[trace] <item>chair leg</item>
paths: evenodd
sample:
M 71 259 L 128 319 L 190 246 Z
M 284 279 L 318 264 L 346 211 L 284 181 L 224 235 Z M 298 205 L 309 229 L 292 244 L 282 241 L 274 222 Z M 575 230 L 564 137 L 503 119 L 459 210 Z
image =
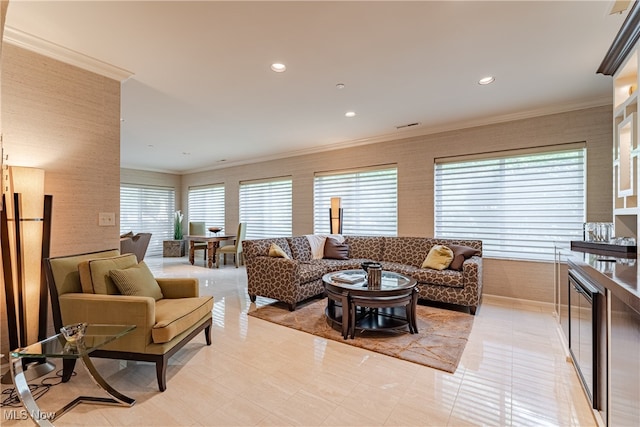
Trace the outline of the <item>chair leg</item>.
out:
M 204 331 L 205 335 L 206 343 L 209 347 L 210 346 L 212 342 L 211 337 L 211 325 L 210 325 L 206 327 Z
M 167 369 L 168 359 L 165 354 L 161 359 L 156 362 L 156 370 L 158 386 L 159 390 L 163 393 L 166 389 L 166 373 Z

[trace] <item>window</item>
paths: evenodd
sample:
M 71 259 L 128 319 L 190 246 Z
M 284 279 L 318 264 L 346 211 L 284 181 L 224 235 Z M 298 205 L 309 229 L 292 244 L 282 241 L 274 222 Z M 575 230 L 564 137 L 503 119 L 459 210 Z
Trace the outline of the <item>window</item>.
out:
M 352 171 L 316 173 L 314 181 L 314 233 L 330 233 L 330 221 L 329 217 L 330 201 L 331 197 L 340 197 L 343 210 L 343 222 L 342 233 L 348 235 L 370 235 L 393 236 L 397 235 L 397 166 L 383 166 Z
M 516 155 L 507 157 L 461 161 L 436 161 L 435 174 L 435 236 L 442 238 L 474 238 L 483 240 L 483 254 L 488 257 L 531 260 L 553 260 L 553 243 L 568 244 L 572 240 L 582 239 L 585 210 L 585 148 L 573 148 L 560 151 Z
M 246 239 L 255 239 L 290 236 L 292 235 L 292 180 L 288 178 L 276 178 L 267 180 L 240 182 L 240 222 L 247 224 Z
M 135 233 L 142 232 L 153 233 L 147 251 L 147 255 L 162 255 L 163 247 L 163 240 L 172 240 L 175 203 L 175 189 L 162 187 L 138 186 L 126 184 L 120 186 L 120 234 L 131 231 Z
M 195 187 L 190 187 L 188 193 L 188 222 L 205 222 L 206 227 L 221 227 L 224 235 L 225 217 L 225 189 L 223 184 L 211 185 Z M 184 224 L 186 233 L 188 235 L 188 224 Z

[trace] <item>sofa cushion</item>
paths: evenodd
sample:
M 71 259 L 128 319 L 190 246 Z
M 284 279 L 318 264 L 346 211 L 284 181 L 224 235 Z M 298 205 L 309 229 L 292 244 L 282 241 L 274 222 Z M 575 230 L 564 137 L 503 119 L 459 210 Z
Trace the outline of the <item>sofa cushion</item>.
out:
M 384 251 L 382 261 L 406 264 L 411 265 L 416 267 L 420 267 L 427 256 L 431 248 L 434 244 L 432 239 L 424 237 L 385 237 L 384 242 Z
M 314 263 L 300 263 L 298 267 L 299 283 L 303 284 L 309 282 L 316 280 L 321 279 L 326 270 L 322 265 Z
M 188 329 L 213 310 L 213 297 L 208 296 L 206 297 L 199 297 L 172 299 L 163 299 L 156 302 L 155 310 L 156 322 L 152 329 L 152 336 L 153 342 L 157 344 L 169 342 L 175 337 Z
M 453 251 L 449 248 L 445 246 L 441 245 L 436 245 L 431 248 L 426 258 L 422 264 L 421 268 L 430 268 L 438 270 L 442 270 L 448 268 L 451 263 L 453 259 Z
M 414 273 L 420 269 L 417 267 L 401 263 L 396 263 L 383 261 L 381 264 L 384 271 L 390 271 L 408 276 L 413 277 Z
M 288 259 L 290 259 L 290 257 L 280 246 L 275 243 L 271 243 L 270 247 L 269 248 L 269 254 L 268 252 L 269 257 L 278 257 Z
M 446 269 L 445 270 L 423 269 L 417 269 L 410 275 L 417 280 L 419 284 L 426 284 L 444 286 L 458 288 L 464 288 L 464 282 L 463 273 L 459 271 Z
M 304 236 L 295 236 L 293 237 L 288 237 L 287 240 L 289 244 L 292 254 L 292 258 L 296 260 L 303 261 L 308 261 L 312 260 L 312 250 L 308 239 Z
M 351 259 L 341 260 L 330 259 L 314 260 L 309 263 L 312 264 L 322 266 L 326 273 L 331 272 L 342 270 L 357 269 L 361 269 L 361 263 L 367 261 L 372 261 L 369 259 L 357 259 L 349 258 Z
M 454 257 L 449 267 L 451 269 L 460 271 L 462 269 L 464 261 L 469 258 L 475 255 L 479 255 L 481 253 L 478 250 L 467 246 L 459 245 L 447 245 L 453 252 Z
M 374 236 L 346 236 L 345 241 L 349 246 L 349 254 L 350 258 L 358 258 L 379 261 L 383 260 L 384 237 Z
M 126 254 L 114 257 L 94 259 L 85 261 L 78 264 L 78 269 L 82 287 L 84 293 L 116 295 L 121 293 L 109 275 L 109 271 L 116 269 L 125 269 L 137 265 L 137 259 L 135 254 Z
M 327 237 L 324 246 L 324 251 L 323 258 L 328 259 L 346 260 L 349 259 L 349 247 L 347 243 L 340 242 L 336 239 L 331 237 Z
M 110 270 L 109 275 L 114 282 L 121 294 L 133 296 L 141 296 L 152 297 L 156 301 L 162 299 L 163 295 L 160 287 L 146 263 L 143 260 L 140 264 L 124 269 L 118 269 Z

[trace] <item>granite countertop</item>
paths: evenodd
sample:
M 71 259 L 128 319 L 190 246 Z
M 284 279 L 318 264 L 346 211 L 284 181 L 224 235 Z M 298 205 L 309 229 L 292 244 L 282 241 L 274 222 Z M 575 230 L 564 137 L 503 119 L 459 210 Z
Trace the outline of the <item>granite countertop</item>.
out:
M 579 268 L 591 279 L 605 288 L 610 290 L 612 294 L 620 299 L 640 314 L 640 281 L 638 275 L 638 258 L 636 254 L 622 256 L 615 254 L 601 252 L 597 253 L 572 250 L 566 253 L 569 264 Z

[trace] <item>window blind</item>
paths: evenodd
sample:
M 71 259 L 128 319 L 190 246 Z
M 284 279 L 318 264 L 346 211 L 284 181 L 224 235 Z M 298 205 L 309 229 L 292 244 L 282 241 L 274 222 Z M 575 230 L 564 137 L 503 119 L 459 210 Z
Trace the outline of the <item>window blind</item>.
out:
M 240 222 L 247 224 L 246 233 L 246 239 L 292 236 L 292 178 L 276 178 L 267 180 L 240 182 Z
M 442 238 L 464 238 L 481 239 L 483 243 L 483 255 L 487 257 L 532 260 L 553 260 L 553 242 L 568 245 L 571 240 L 578 240 L 582 238 L 585 215 L 585 150 L 581 148 L 567 150 L 456 162 L 436 163 L 435 172 L 435 236 Z
M 370 235 L 393 236 L 397 235 L 397 166 L 387 166 L 338 172 L 322 173 L 316 173 L 314 179 L 314 233 L 330 233 L 330 221 L 329 214 L 331 197 L 340 197 L 343 210 L 343 234 L 350 235 Z
M 146 254 L 149 255 L 162 255 L 163 249 L 163 240 L 173 240 L 173 223 L 175 204 L 175 189 L 167 187 L 158 187 L 127 185 L 122 184 L 120 188 L 120 230 L 121 234 L 131 231 L 135 233 L 144 232 L 153 233 Z
M 206 227 L 222 227 L 221 234 L 225 233 L 224 227 L 225 225 L 225 188 L 223 184 L 210 185 L 195 187 L 190 187 L 188 191 L 188 222 L 205 222 Z M 184 224 L 185 230 L 188 234 L 188 224 Z

